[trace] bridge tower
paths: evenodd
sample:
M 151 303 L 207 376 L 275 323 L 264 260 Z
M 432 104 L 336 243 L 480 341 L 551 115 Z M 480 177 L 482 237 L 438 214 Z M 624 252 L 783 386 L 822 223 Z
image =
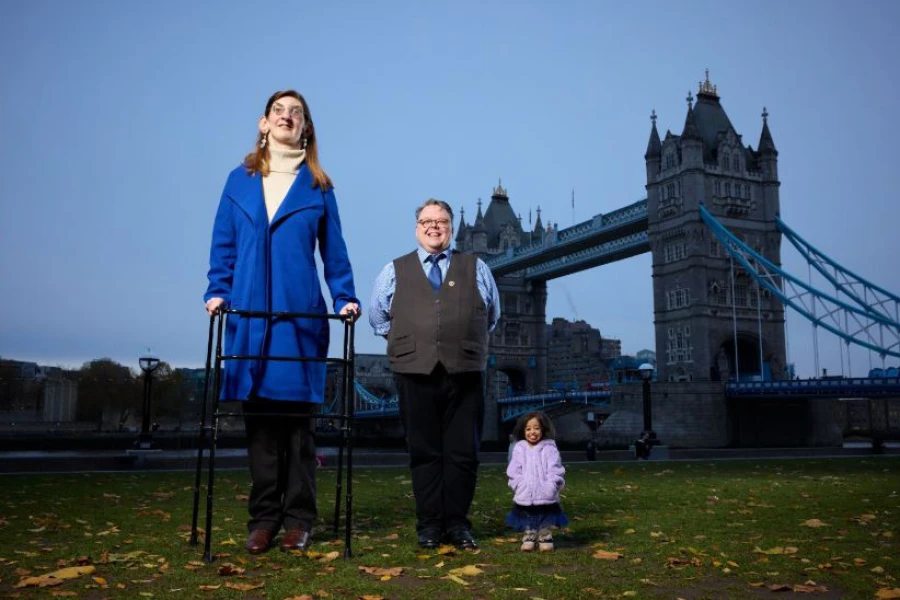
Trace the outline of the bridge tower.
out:
M 496 400 L 507 395 L 507 389 L 520 393 L 535 393 L 546 391 L 546 373 L 547 351 L 545 318 L 547 294 L 546 281 L 526 280 L 522 272 L 496 278 L 501 302 L 501 319 L 491 337 L 486 381 L 487 385 L 484 437 L 489 440 L 501 439 L 500 418 Z M 456 249 L 472 252 L 484 259 L 509 252 L 516 248 L 539 240 L 548 233 L 542 224 L 539 208 L 533 231 L 523 229 L 521 219 L 511 207 L 507 190 L 498 182 L 486 211 L 482 212 L 481 198 L 479 199 L 476 217 L 471 225 L 466 224 L 465 215 L 462 210 L 456 236 Z
M 763 109 L 763 125 L 757 149 L 742 144 L 742 137 L 732 125 L 706 72 L 706 81 L 700 82 L 695 104 L 689 91 L 687 115 L 680 136 L 669 132 L 660 140 L 654 110 L 646 160 L 649 237 L 652 255 L 654 306 L 658 381 L 692 381 L 725 380 L 736 375 L 742 379 L 763 374 L 779 380 L 784 377 L 786 357 L 783 305 L 757 286 L 736 264 L 733 271 L 728 254 L 721 248 L 701 220 L 698 209 L 701 202 L 730 230 L 776 265 L 780 265 L 781 236 L 774 219 L 779 210 L 778 154 L 767 124 L 768 113 Z

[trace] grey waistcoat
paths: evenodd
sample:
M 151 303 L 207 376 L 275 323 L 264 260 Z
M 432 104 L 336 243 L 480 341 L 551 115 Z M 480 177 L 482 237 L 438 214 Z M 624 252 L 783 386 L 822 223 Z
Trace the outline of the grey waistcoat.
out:
M 486 366 L 488 339 L 488 323 L 485 304 L 477 288 L 475 255 L 453 252 L 447 274 L 438 292 L 434 293 L 415 251 L 395 260 L 395 290 L 391 305 L 391 326 L 388 337 L 388 354 L 393 372 L 410 374 L 430 374 L 439 361 L 449 373 L 483 371 Z

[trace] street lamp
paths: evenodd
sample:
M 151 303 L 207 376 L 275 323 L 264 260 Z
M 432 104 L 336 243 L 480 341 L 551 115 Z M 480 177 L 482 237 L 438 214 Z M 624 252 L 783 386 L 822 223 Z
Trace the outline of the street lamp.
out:
M 152 435 L 150 431 L 150 426 L 151 404 L 153 372 L 159 367 L 160 359 L 150 355 L 139 357 L 139 365 L 144 374 L 143 410 L 141 432 L 135 444 L 136 449 L 147 450 L 152 449 Z
M 651 391 L 650 379 L 654 370 L 653 365 L 646 363 L 642 363 L 638 368 L 643 380 L 643 431 L 635 445 L 637 456 L 640 458 L 648 458 L 652 446 L 660 444 L 652 426 Z

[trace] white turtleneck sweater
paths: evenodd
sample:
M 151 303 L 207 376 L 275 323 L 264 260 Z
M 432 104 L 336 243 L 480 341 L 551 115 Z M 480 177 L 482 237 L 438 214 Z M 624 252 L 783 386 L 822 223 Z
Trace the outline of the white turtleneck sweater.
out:
M 282 203 L 295 179 L 300 167 L 304 161 L 306 153 L 304 149 L 298 149 L 280 150 L 270 149 L 269 168 L 269 175 L 264 177 L 262 181 L 265 204 L 270 223 Z

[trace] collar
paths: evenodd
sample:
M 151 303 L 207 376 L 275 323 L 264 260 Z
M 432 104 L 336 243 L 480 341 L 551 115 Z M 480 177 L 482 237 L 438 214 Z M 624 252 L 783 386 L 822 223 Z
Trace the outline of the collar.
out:
M 426 260 L 431 254 L 419 246 L 417 249 L 417 255 L 420 263 L 424 265 Z M 446 258 L 446 264 L 449 265 L 451 255 L 457 252 L 449 247 L 442 251 Z

